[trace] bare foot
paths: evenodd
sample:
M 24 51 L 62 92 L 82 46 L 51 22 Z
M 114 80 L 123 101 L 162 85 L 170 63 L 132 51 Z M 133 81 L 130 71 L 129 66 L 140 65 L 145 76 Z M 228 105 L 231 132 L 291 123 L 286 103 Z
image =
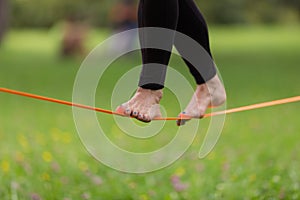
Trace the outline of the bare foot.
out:
M 222 105 L 226 100 L 226 93 L 223 85 L 220 80 L 218 76 L 217 75 L 208 81 L 204 84 L 198 85 L 192 98 L 190 102 L 184 111 L 178 116 L 184 119 L 177 120 L 177 124 L 178 126 L 186 124 L 184 123 L 189 120 L 188 117 L 193 118 L 202 118 L 204 115 L 208 107 L 214 107 Z
M 139 87 L 136 92 L 134 96 L 127 102 L 119 106 L 116 110 L 118 113 L 123 114 L 127 116 L 132 116 L 141 121 L 145 122 L 149 122 L 155 118 L 157 117 L 161 117 L 161 114 L 159 104 L 163 94 L 162 90 L 156 90 L 144 89 L 140 87 Z

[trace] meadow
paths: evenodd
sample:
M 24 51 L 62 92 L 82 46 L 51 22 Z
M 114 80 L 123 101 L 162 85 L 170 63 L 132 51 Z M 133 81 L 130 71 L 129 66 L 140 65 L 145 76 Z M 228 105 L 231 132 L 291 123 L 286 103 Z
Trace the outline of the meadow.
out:
M 192 145 L 184 155 L 172 165 L 156 172 L 145 174 L 128 174 L 116 171 L 98 162 L 88 153 L 78 137 L 73 118 L 71 107 L 0 93 L 0 200 L 8 200 L 43 199 L 48 200 L 99 199 L 142 200 L 159 199 L 167 200 L 188 199 L 300 199 L 300 130 L 299 103 L 294 103 L 227 115 L 221 137 L 213 151 L 205 159 L 198 159 L 197 155 L 210 119 L 203 119 L 202 128 Z M 300 26 L 232 27 L 211 27 L 211 47 L 224 81 L 228 96 L 227 107 L 230 108 L 300 95 L 299 77 L 300 73 Z M 71 101 L 74 80 L 83 58 L 68 59 L 60 58 L 58 52 L 60 35 L 58 30 L 28 30 L 12 30 L 0 48 L 0 86 L 64 100 Z M 101 83 L 96 105 L 109 109 L 113 80 L 117 79 L 125 72 L 140 62 L 135 55 L 133 57 L 123 58 L 114 63 Z M 113 121 L 108 120 L 106 124 L 107 134 L 119 144 L 144 151 L 150 150 L 169 141 L 176 127 L 174 122 L 166 122 L 167 130 L 155 138 L 150 144 L 133 140 L 126 142 L 116 129 Z M 172 101 L 173 95 L 167 91 L 162 102 L 170 116 L 176 116 L 180 111 L 177 103 Z M 87 45 L 90 49 L 109 36 L 109 31 L 92 30 Z M 170 64 L 192 80 L 181 60 L 174 55 Z M 97 114 L 100 119 L 104 114 Z

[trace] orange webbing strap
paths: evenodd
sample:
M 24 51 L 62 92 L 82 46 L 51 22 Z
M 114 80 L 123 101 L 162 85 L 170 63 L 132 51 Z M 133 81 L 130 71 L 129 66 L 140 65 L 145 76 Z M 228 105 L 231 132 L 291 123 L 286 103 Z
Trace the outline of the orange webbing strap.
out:
M 240 107 L 227 110 L 211 113 L 205 115 L 204 117 L 209 117 L 218 115 L 234 113 L 239 112 L 250 110 L 254 110 L 255 109 L 267 107 L 284 104 L 300 101 L 300 96 L 296 96 L 294 97 L 288 98 L 266 102 L 256 104 Z
M 107 110 L 101 108 L 97 108 L 85 105 L 75 103 L 56 99 L 37 95 L 23 92 L 9 89 L 5 88 L 0 88 L 0 92 L 3 92 L 12 94 L 41 100 L 65 105 L 72 106 L 95 111 L 114 115 L 117 115 L 124 116 L 121 114 L 113 111 Z M 241 107 L 212 113 L 205 114 L 203 118 L 205 118 L 218 115 L 234 113 L 239 112 L 256 109 L 260 108 L 267 107 L 284 104 L 300 101 L 300 96 L 296 96 L 294 97 L 277 100 L 261 103 Z M 180 116 L 182 117 L 168 117 L 156 118 L 153 120 L 172 120 L 185 119 L 189 119 L 191 118 L 187 116 L 185 117 Z

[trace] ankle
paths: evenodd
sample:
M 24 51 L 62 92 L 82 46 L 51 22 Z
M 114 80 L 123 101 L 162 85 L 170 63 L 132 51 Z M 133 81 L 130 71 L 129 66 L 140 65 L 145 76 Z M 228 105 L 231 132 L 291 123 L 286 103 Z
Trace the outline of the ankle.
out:
M 225 89 L 222 82 L 221 81 L 218 76 L 219 75 L 217 75 L 212 78 L 212 79 L 208 81 L 204 84 L 198 86 L 206 87 L 206 92 L 211 98 L 212 103 L 211 101 L 212 106 L 218 106 L 222 104 L 226 101 L 227 98 Z M 202 89 L 203 92 L 205 89 Z
M 158 103 L 159 103 L 162 98 L 163 94 L 163 90 L 162 89 L 158 90 L 145 89 L 140 87 L 139 86 L 136 92 L 136 94 L 139 94 L 145 96 L 145 95 L 150 96 L 153 98 L 154 98 L 155 102 Z

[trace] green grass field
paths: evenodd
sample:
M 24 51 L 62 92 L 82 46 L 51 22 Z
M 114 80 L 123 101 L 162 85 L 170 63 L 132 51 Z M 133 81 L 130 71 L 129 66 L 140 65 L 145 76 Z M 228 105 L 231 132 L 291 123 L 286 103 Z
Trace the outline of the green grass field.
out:
M 197 156 L 209 119 L 203 119 L 203 127 L 190 149 L 175 164 L 157 172 L 140 175 L 125 174 L 111 169 L 103 165 L 90 156 L 78 137 L 73 120 L 71 107 L 0 93 L 0 200 L 42 199 L 51 200 L 103 199 L 138 200 L 159 199 L 168 200 L 185 199 L 189 200 L 204 199 L 300 199 L 300 130 L 299 103 L 295 103 L 228 115 L 222 135 L 213 152 L 201 161 Z M 299 79 L 300 71 L 300 27 L 212 27 L 211 32 L 211 40 L 213 52 L 227 90 L 229 108 L 300 95 Z M 0 50 L 0 87 L 5 87 L 65 100 L 71 101 L 73 84 L 82 59 L 62 59 L 58 57 L 59 35 L 57 31 L 27 30 L 10 31 Z M 140 62 L 134 57 L 119 60 L 111 67 L 101 85 L 102 89 L 97 98 L 97 106 L 109 109 L 110 95 L 113 86 L 110 80 L 120 76 L 132 66 Z M 150 143 L 135 141 L 127 141 L 133 149 L 152 150 L 170 140 L 176 127 L 174 122 L 166 122 L 168 130 L 160 134 Z M 180 111 L 176 102 L 172 102 L 172 94 L 167 92 L 161 104 L 167 104 L 168 114 L 174 116 Z M 108 36 L 108 32 L 92 31 L 87 45 L 91 48 Z M 114 132 L 114 123 L 108 123 L 104 125 L 110 130 L 107 134 L 122 145 L 129 145 Z M 187 76 L 189 76 L 182 62 L 175 56 L 170 63 Z M 180 190 L 172 181 L 174 177 L 179 179 Z M 98 114 L 100 119 L 104 114 Z

